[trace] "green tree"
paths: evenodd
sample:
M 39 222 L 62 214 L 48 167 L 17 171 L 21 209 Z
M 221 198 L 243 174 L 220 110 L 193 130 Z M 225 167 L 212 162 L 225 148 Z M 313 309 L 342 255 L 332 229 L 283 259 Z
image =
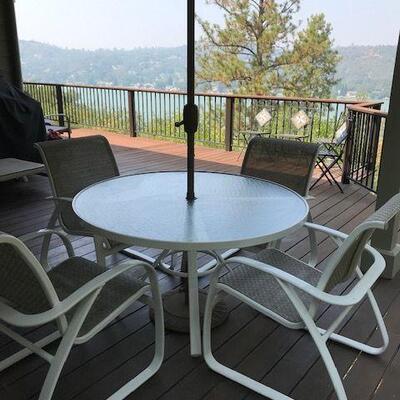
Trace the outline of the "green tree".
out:
M 237 93 L 256 94 L 283 94 L 315 96 L 329 96 L 331 87 L 336 83 L 335 77 L 336 66 L 340 59 L 336 51 L 332 48 L 333 42 L 331 38 L 332 26 L 326 22 L 323 13 L 310 17 L 304 30 L 298 31 L 299 26 L 294 20 L 300 6 L 300 0 L 207 0 L 208 3 L 218 6 L 224 13 L 224 25 L 212 24 L 200 18 L 198 20 L 204 33 L 198 47 L 198 76 L 200 83 L 207 84 L 220 83 L 230 90 Z
M 333 40 L 331 39 L 332 25 L 326 22 L 324 14 L 317 14 L 312 16 L 308 19 L 308 23 L 305 29 L 299 32 L 294 42 L 293 49 L 290 56 L 291 62 L 282 72 L 282 87 L 285 95 L 295 95 L 307 97 L 328 97 L 331 93 L 332 87 L 338 83 L 336 76 L 336 67 L 340 59 L 337 51 L 333 49 Z

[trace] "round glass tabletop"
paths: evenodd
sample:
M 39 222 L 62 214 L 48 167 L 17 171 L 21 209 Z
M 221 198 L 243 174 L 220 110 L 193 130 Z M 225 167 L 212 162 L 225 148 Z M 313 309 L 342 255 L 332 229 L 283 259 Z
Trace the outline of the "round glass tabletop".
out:
M 295 230 L 306 220 L 309 209 L 307 202 L 295 192 L 278 184 L 249 177 L 219 173 L 197 172 L 195 176 L 196 200 L 190 203 L 186 201 L 186 172 L 158 172 L 118 177 L 95 184 L 83 190 L 74 197 L 73 206 L 75 213 L 103 236 L 124 243 L 163 249 L 192 250 L 239 248 L 261 244 L 278 239 Z

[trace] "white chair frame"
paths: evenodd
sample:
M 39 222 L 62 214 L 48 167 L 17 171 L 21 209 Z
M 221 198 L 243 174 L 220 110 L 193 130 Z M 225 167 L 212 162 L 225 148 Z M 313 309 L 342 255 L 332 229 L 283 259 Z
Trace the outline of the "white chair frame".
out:
M 47 311 L 37 314 L 23 314 L 0 300 L 0 331 L 14 340 L 25 348 L 0 362 L 0 372 L 32 354 L 38 355 L 51 364 L 38 400 L 51 400 L 62 369 L 73 345 L 87 342 L 134 302 L 138 300 L 144 301 L 154 307 L 155 333 L 155 353 L 150 365 L 111 396 L 108 400 L 120 400 L 126 397 L 158 371 L 162 363 L 164 355 L 164 327 L 162 301 L 155 271 L 151 265 L 142 261 L 133 261 L 122 263 L 96 277 L 82 286 L 64 300 L 60 301 L 54 288 L 43 267 L 21 240 L 6 234 L 0 234 L 0 243 L 6 243 L 12 245 L 29 266 L 32 272 L 40 284 L 52 307 Z M 104 320 L 83 336 L 79 336 L 79 332 L 93 304 L 105 285 L 117 276 L 134 268 L 144 268 L 149 279 L 149 284 L 140 289 L 116 309 Z M 47 324 L 54 321 L 57 323 L 57 331 L 34 343 L 12 330 L 9 326 L 20 327 L 35 327 Z M 58 235 L 66 246 L 69 256 L 73 256 L 73 249 L 66 235 L 61 232 L 46 229 L 23 237 L 26 241 L 39 236 L 47 237 L 50 233 Z M 44 346 L 62 338 L 54 355 L 44 350 Z M 68 324 L 66 317 L 66 313 L 74 308 L 75 312 Z M 150 289 L 152 297 L 145 293 Z
M 389 338 L 385 324 L 377 303 L 371 289 L 373 285 L 385 269 L 385 261 L 381 254 L 369 245 L 365 245 L 365 249 L 372 257 L 373 263 L 364 275 L 357 266 L 356 271 L 358 282 L 348 294 L 342 295 L 334 295 L 326 292 L 276 267 L 254 260 L 243 257 L 233 257 L 223 263 L 239 263 L 250 268 L 254 268 L 271 275 L 275 278 L 285 292 L 303 321 L 297 324 L 289 321 L 228 286 L 218 282 L 218 275 L 223 265 L 219 265 L 212 276 L 205 310 L 203 338 L 204 356 L 207 365 L 216 372 L 264 396 L 274 400 L 293 400 L 292 398 L 223 365 L 213 357 L 211 345 L 211 323 L 212 311 L 219 291 L 224 291 L 286 327 L 292 329 L 306 329 L 312 337 L 326 367 L 336 393 L 339 400 L 347 400 L 347 398 L 342 381 L 326 344 L 329 339 L 373 355 L 382 354 L 388 346 Z M 340 324 L 353 307 L 365 298 L 367 297 L 373 311 L 382 339 L 382 346 L 374 347 L 335 333 Z M 318 327 L 314 319 L 316 314 L 318 301 L 345 308 L 332 323 L 327 330 Z M 350 235 L 322 226 L 310 223 L 305 223 L 306 228 L 328 234 L 339 247 L 348 236 L 355 236 L 355 231 Z M 296 292 L 301 291 L 310 295 L 315 299 L 310 308 L 307 308 Z M 366 222 L 363 226 L 370 225 L 370 229 L 377 228 L 377 222 Z
M 104 266 L 106 265 L 106 257 L 113 255 L 126 249 L 128 245 L 122 244 L 113 247 L 107 238 L 95 235 L 94 231 L 92 236 L 94 241 L 96 257 L 97 263 Z M 61 213 L 60 208 L 62 203 L 67 203 L 72 204 L 73 198 L 51 196 L 46 198 L 47 200 L 51 200 L 55 203 L 55 208 L 49 220 L 47 227 L 48 231 L 66 232 L 73 235 L 81 234 L 83 236 L 88 236 L 88 232 L 70 232 L 68 228 L 60 224 L 57 224 L 57 221 L 60 222 L 59 217 Z M 48 254 L 50 249 L 51 233 L 47 234 L 49 235 L 44 236 L 40 254 L 40 262 L 47 271 L 50 267 L 48 261 Z M 153 264 L 154 259 L 150 257 L 146 257 L 143 253 L 135 252 L 130 255 L 147 262 Z

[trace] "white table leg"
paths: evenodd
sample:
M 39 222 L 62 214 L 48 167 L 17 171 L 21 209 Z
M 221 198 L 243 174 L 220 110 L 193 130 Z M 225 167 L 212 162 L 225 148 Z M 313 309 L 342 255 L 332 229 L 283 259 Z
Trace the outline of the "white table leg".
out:
M 190 343 L 191 355 L 196 358 L 202 354 L 201 345 L 201 336 L 200 319 L 199 306 L 198 283 L 197 260 L 197 251 L 188 251 L 188 282 L 189 306 L 190 328 Z

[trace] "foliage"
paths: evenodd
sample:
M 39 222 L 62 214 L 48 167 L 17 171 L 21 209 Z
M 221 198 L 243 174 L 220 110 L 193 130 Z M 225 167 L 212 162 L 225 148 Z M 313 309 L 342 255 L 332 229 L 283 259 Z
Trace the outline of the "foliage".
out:
M 325 98 L 331 96 L 331 88 L 339 82 L 336 76 L 336 70 L 338 62 L 340 58 L 337 51 L 333 49 L 333 41 L 331 38 L 332 28 L 330 24 L 326 23 L 324 14 L 317 14 L 309 17 L 307 26 L 304 30 L 299 32 L 295 40 L 291 57 L 291 63 L 283 71 L 281 82 L 283 89 L 285 95 L 294 95 L 306 97 L 310 97 Z
M 323 14 L 314 15 L 308 20 L 308 24 L 304 30 L 297 32 L 298 25 L 293 20 L 300 7 L 300 0 L 208 0 L 208 4 L 214 4 L 223 10 L 225 17 L 223 26 L 197 18 L 204 32 L 198 53 L 198 62 L 199 66 L 198 77 L 205 84 L 221 83 L 228 89 L 237 93 L 256 94 L 285 94 L 329 97 L 332 86 L 336 83 L 335 73 L 339 57 L 336 51 L 332 48 L 333 44 L 331 37 L 332 27 L 326 22 Z
M 98 84 L 133 86 L 150 86 L 164 89 L 173 86 L 184 90 L 186 83 L 185 47 L 160 49 L 156 48 L 128 50 L 114 50 L 91 52 L 83 50 L 59 48 L 42 43 L 27 41 L 20 41 L 24 80 L 39 82 Z M 349 92 L 353 92 L 356 97 L 360 94 L 371 99 L 381 99 L 389 97 L 396 50 L 395 46 L 349 46 L 336 48 L 341 58 L 337 68 L 337 78 L 339 82 L 334 86 L 333 96 L 344 96 Z M 115 60 L 124 65 L 123 69 L 112 69 Z M 217 90 L 224 91 L 226 87 L 218 86 Z

